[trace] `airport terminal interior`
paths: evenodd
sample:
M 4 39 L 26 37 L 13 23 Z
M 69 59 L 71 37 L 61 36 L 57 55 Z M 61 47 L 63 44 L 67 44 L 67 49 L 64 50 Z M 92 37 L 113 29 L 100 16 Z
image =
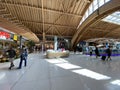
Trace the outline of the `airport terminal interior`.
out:
M 0 0 L 0 90 L 120 90 L 120 0 Z

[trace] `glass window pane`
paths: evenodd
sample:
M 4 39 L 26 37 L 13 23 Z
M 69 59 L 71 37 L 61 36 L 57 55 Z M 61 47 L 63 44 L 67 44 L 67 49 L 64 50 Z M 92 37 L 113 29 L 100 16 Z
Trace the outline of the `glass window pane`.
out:
M 107 19 L 111 19 L 113 17 L 109 15 L 107 18 Z
M 79 28 L 80 24 L 83 24 L 81 23 L 91 14 L 97 9 L 99 9 L 97 8 L 108 2 L 112 0 L 93 0 L 93 4 L 92 2 L 91 4 L 86 12 L 84 16 L 80 22 L 80 23 L 78 26 Z M 106 20 L 111 20 L 109 19 L 115 20 L 114 18 L 112 19 L 112 16 L 108 16 L 107 18 L 106 16 Z M 116 13 L 119 15 L 120 17 L 120 13 Z
M 99 2 L 96 0 L 95 0 L 93 1 L 93 5 L 95 5 Z
M 94 0 L 93 2 L 93 6 L 94 12 L 98 7 L 98 0 Z
M 120 12 L 116 12 L 112 15 L 120 15 Z
M 98 5 L 94 6 L 94 12 L 97 8 L 98 10 Z
M 93 11 L 93 5 L 91 4 L 89 8 L 89 16 Z
M 109 2 L 111 0 L 105 0 L 105 3 Z
M 101 6 L 105 3 L 104 0 L 99 0 L 99 8 Z
M 86 19 L 89 15 L 88 9 L 85 14 L 86 15 Z
M 110 20 L 115 20 L 117 18 L 115 17 L 114 17 Z

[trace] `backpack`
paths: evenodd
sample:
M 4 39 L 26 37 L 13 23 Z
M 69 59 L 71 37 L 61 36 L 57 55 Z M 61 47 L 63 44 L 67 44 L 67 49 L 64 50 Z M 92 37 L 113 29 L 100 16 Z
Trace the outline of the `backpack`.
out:
M 7 51 L 9 54 L 9 58 L 11 58 L 15 57 L 16 53 L 14 50 L 9 50 Z
M 21 59 L 24 60 L 25 60 L 25 55 L 24 51 L 21 55 Z

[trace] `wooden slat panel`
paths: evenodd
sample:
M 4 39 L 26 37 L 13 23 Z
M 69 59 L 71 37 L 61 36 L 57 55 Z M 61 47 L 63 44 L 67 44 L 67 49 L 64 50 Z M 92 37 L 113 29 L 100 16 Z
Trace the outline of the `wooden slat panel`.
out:
M 6 15 L 5 19 L 10 18 L 10 20 L 18 25 L 19 25 L 19 27 L 26 29 L 28 28 L 31 31 L 36 33 L 36 32 L 41 34 L 44 30 L 46 34 L 56 35 L 63 36 L 69 36 L 73 35 L 76 31 L 77 26 L 79 23 L 81 19 L 83 14 L 84 14 L 83 11 L 87 6 L 88 8 L 88 2 L 87 2 L 84 0 L 43 0 L 43 9 L 42 6 L 42 0 L 2 0 L 1 2 L 3 7 L 8 10 L 6 10 L 5 13 L 10 13 L 10 15 Z

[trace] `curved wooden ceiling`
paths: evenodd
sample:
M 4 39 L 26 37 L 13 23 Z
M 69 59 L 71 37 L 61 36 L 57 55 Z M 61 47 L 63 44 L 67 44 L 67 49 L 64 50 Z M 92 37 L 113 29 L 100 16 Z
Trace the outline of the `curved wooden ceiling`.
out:
M 90 4 L 93 0 L 0 0 L 0 17 L 4 18 L 5 19 L 9 22 L 11 22 L 21 28 L 23 28 L 31 31 L 41 39 L 44 31 L 46 38 L 47 36 L 51 36 L 51 37 L 55 35 L 60 37 L 69 38 L 71 39 L 76 31 L 78 25 L 80 21 L 86 10 Z M 19 33 L 21 32 L 20 30 Z
M 120 25 L 115 24 L 107 22 L 100 20 L 102 21 L 100 21 L 94 25 L 90 26 L 84 34 L 86 37 L 82 37 L 81 40 L 91 39 L 94 38 L 92 39 L 97 38 L 112 38 L 119 39 L 120 37 L 120 32 L 119 34 L 120 30 Z
M 120 37 L 119 33 L 120 29 L 120 26 L 102 21 L 100 21 L 95 24 L 91 25 L 85 30 L 84 34 L 78 33 L 77 29 L 77 27 L 85 12 L 88 7 L 93 0 L 0 0 L 0 26 L 1 26 L 12 31 L 20 34 L 30 39 L 35 41 L 39 41 L 38 38 L 41 40 L 43 39 L 43 32 L 45 33 L 46 39 L 47 40 L 51 40 L 48 38 L 55 36 L 55 35 L 60 37 L 65 38 L 72 39 L 74 34 L 75 36 L 79 37 L 75 39 L 77 40 L 75 44 L 82 40 L 93 38 L 107 37 L 118 38 Z M 80 37 L 78 36 L 82 35 L 83 36 L 79 38 Z M 77 35 L 76 36 L 76 32 L 79 34 Z M 101 9 L 101 11 L 105 11 L 103 10 Z M 81 30 L 84 31 L 84 30 L 85 29 Z M 115 0 L 118 1 L 120 0 Z
M 111 1 L 107 3 L 91 14 L 81 25 L 77 31 L 74 35 L 72 39 L 72 43 L 73 47 L 77 45 L 77 43 L 81 42 L 80 41 L 89 39 L 94 38 L 92 39 L 97 38 L 116 38 L 114 39 L 118 38 L 116 39 L 120 38 L 120 25 L 115 24 L 102 21 L 102 19 L 109 15 L 110 14 L 116 11 L 120 10 L 120 0 L 111 0 Z

